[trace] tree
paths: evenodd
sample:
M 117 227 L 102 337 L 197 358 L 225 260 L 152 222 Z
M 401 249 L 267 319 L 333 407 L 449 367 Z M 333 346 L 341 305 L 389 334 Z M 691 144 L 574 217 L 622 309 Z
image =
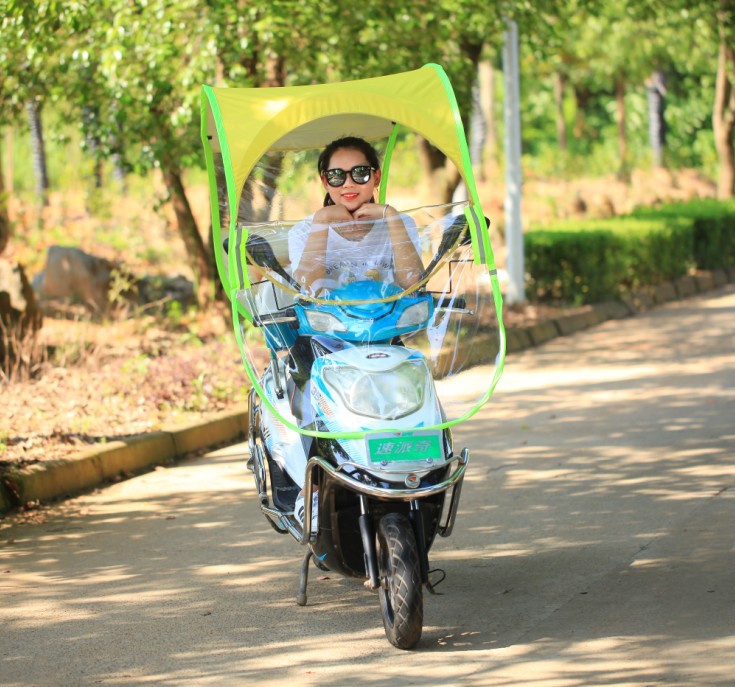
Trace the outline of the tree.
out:
M 654 167 L 664 167 L 664 151 L 666 140 L 665 103 L 666 91 L 666 73 L 661 69 L 655 69 L 646 84 L 649 113 L 649 140 L 652 152 Z
M 2 140 L 0 137 L 0 256 L 3 253 L 10 239 L 10 223 L 7 208 L 7 196 L 2 166 Z
M 733 133 L 735 129 L 735 50 L 732 43 L 735 38 L 735 3 L 731 0 L 720 0 L 717 15 L 719 42 L 715 96 L 713 111 L 713 128 L 716 148 L 719 160 L 718 197 L 723 199 L 732 197 L 735 193 L 735 145 L 733 141 Z
M 42 108 L 42 102 L 39 97 L 35 96 L 28 99 L 25 104 L 31 138 L 31 146 L 34 174 L 36 182 L 36 194 L 42 205 L 46 205 L 48 201 L 49 182 L 46 157 L 46 151 L 41 114 Z
M 624 179 L 628 177 L 629 165 L 626 96 L 631 86 L 637 88 L 642 85 L 656 58 L 659 49 L 654 26 L 649 22 L 638 20 L 628 12 L 624 2 L 611 2 L 591 7 L 581 3 L 575 3 L 574 13 L 565 12 L 564 25 L 570 31 L 566 38 L 569 46 L 564 48 L 562 61 L 566 67 L 565 72 L 574 82 L 578 100 L 578 116 L 582 116 L 584 109 L 583 95 L 601 91 L 610 94 L 614 100 L 614 118 L 616 126 L 619 165 L 617 174 Z
M 75 11 L 60 0 L 38 0 L 34 3 L 21 0 L 0 0 L 0 15 L 2 19 L 0 38 L 0 73 L 4 74 L 0 88 L 0 125 L 18 121 L 25 110 L 31 135 L 34 173 L 36 178 L 36 192 L 42 204 L 46 204 L 49 185 L 41 115 L 44 104 L 52 95 L 53 87 L 58 77 L 58 62 L 56 58 L 60 44 L 65 40 L 64 27 L 70 24 Z
M 328 11 L 329 23 L 343 27 L 331 40 L 338 59 L 333 62 L 342 78 L 360 78 L 415 69 L 427 63 L 439 63 L 445 68 L 456 94 L 465 129 L 469 131 L 470 115 L 472 111 L 472 95 L 485 42 L 501 35 L 503 27 L 505 4 L 500 2 L 481 2 L 470 0 L 399 0 L 391 3 L 364 3 L 356 7 L 333 4 Z M 427 140 L 418 139 L 418 153 L 423 172 L 425 194 L 433 202 L 449 202 L 460 179 L 458 170 L 447 163 L 446 157 Z M 357 36 L 360 40 L 345 44 L 340 35 Z M 521 14 L 517 6 L 512 11 Z
M 652 22 L 660 29 L 659 45 L 667 44 L 667 55 L 670 62 L 683 74 L 716 74 L 711 118 L 714 142 L 719 167 L 717 184 L 718 196 L 723 199 L 735 196 L 735 51 L 732 46 L 735 39 L 735 0 L 625 0 L 626 9 L 634 19 Z
M 0 127 L 19 120 L 25 103 L 30 103 L 30 115 L 38 114 L 36 106 L 48 91 L 41 86 L 52 72 L 53 66 L 46 66 L 46 51 L 53 52 L 57 16 L 64 13 L 56 2 L 44 0 L 34 3 L 27 3 L 14 0 L 0 0 L 0 72 L 4 76 L 0 80 Z M 0 261 L 0 327 L 3 335 L 0 341 L 0 360 L 5 376 L 24 358 L 23 348 L 35 335 L 42 325 L 43 318 L 22 266 L 14 261 L 3 257 Z M 10 239 L 10 225 L 8 216 L 5 183 L 0 168 L 0 255 L 5 250 Z M 43 178 L 40 185 L 48 182 Z M 42 155 L 42 148 L 37 152 Z
M 200 2 L 192 0 L 171 3 L 161 0 L 133 3 L 122 0 L 107 0 L 102 3 L 85 5 L 77 17 L 76 31 L 64 47 L 61 59 L 66 68 L 62 79 L 68 93 L 65 103 L 74 120 L 83 124 L 86 135 L 97 142 L 97 156 L 122 158 L 125 166 L 142 173 L 159 168 L 173 208 L 178 232 L 186 247 L 189 264 L 195 279 L 199 303 L 204 305 L 213 298 L 213 259 L 202 238 L 186 194 L 183 174 L 188 167 L 199 163 L 200 144 L 196 125 L 200 84 L 211 80 L 214 73 L 214 43 L 206 21 L 202 21 Z M 90 108 L 94 108 L 95 117 L 89 117 Z

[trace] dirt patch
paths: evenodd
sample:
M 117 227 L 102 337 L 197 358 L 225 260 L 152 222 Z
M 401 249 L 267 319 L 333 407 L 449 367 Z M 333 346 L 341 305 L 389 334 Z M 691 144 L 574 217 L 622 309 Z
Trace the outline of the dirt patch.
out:
M 200 421 L 245 404 L 249 385 L 239 350 L 223 313 L 214 312 L 206 315 L 189 315 L 175 325 L 155 317 L 128 319 L 99 324 L 81 320 L 47 318 L 42 329 L 42 342 L 49 352 L 33 378 L 4 384 L 2 388 L 3 402 L 0 406 L 0 471 L 69 456 L 91 445 L 104 443 L 133 435 Z M 525 305 L 508 309 L 504 318 L 507 326 L 523 326 L 560 314 L 563 309 L 544 306 Z
M 170 317 L 143 315 L 94 324 L 82 313 L 65 312 L 45 319 L 38 347 L 45 353 L 39 358 L 33 378 L 0 385 L 0 470 L 66 457 L 88 446 L 166 427 L 195 422 L 244 404 L 249 384 L 226 312 Z M 87 196 L 55 194 L 40 220 L 29 208 L 12 200 L 11 213 L 17 239 L 8 249 L 28 267 L 31 276 L 41 268 L 47 247 L 55 243 L 76 245 L 89 252 L 123 262 L 137 274 L 189 274 L 182 242 L 176 236 L 171 209 L 163 203 L 163 213 L 151 211 L 159 201 L 131 196 L 113 202 Z M 531 228 L 563 217 L 620 214 L 639 206 L 713 195 L 713 184 L 696 173 L 686 171 L 637 174 L 632 185 L 611 178 L 576 182 L 529 179 L 524 183 L 524 223 Z M 505 252 L 502 233 L 504 188 L 500 179 L 489 179 L 478 184 L 486 213 L 493 219 L 493 240 L 498 266 L 502 268 Z M 573 310 L 533 304 L 505 309 L 505 327 L 528 326 Z M 192 203 L 201 226 L 208 225 L 208 198 L 205 185 L 191 189 Z M 159 182 L 153 184 L 153 194 L 161 194 Z
M 86 321 L 46 318 L 41 334 L 41 346 L 46 355 L 38 363 L 32 378 L 3 383 L 3 402 L 0 406 L 0 470 L 64 457 L 90 445 L 199 420 L 244 403 L 247 391 L 246 378 L 239 351 L 222 316 L 215 313 L 204 316 L 187 316 L 174 325 L 151 316 L 99 324 Z

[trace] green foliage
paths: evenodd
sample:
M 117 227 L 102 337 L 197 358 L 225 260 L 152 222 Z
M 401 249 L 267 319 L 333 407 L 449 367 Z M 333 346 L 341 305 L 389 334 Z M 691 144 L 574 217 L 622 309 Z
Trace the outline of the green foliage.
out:
M 82 160 L 81 152 L 108 162 L 116 154 L 128 170 L 144 172 L 154 167 L 195 169 L 203 164 L 199 137 L 199 93 L 201 83 L 237 86 L 291 85 L 369 77 L 416 68 L 433 61 L 447 68 L 465 120 L 470 110 L 470 95 L 480 55 L 498 61 L 506 15 L 518 21 L 520 39 L 524 167 L 542 174 L 572 176 L 609 173 L 620 168 L 614 95 L 615 82 L 625 84 L 627 167 L 649 164 L 646 78 L 659 66 L 667 72 L 667 165 L 698 166 L 711 176 L 718 170 L 711 125 L 719 25 L 715 2 L 679 0 L 564 0 L 501 2 L 497 0 L 405 0 L 353 3 L 296 3 L 289 0 L 99 0 L 0 0 L 0 124 L 22 122 L 24 103 L 30 98 L 42 98 L 47 132 L 75 129 L 65 147 L 57 136 L 58 164 L 50 164 L 51 182 L 61 186 L 82 170 L 89 177 L 93 165 Z M 558 149 L 552 77 L 557 73 L 565 78 L 562 107 L 568 135 L 568 150 Z M 30 178 L 31 170 L 20 153 L 16 156 L 18 176 Z M 15 178 L 15 189 L 32 189 L 30 181 Z M 727 31 L 733 13 L 724 13 Z
M 735 201 L 700 200 L 687 203 L 668 204 L 657 210 L 639 209 L 635 214 L 640 217 L 655 215 L 672 219 L 685 217 L 693 223 L 693 257 L 697 267 L 708 270 L 735 265 Z
M 619 290 L 619 279 L 624 273 L 624 264 L 613 232 L 600 230 L 583 233 L 577 231 L 551 230 L 538 229 L 525 235 L 525 254 L 527 277 L 527 292 L 532 300 L 549 301 L 559 301 L 578 304 L 604 300 Z
M 657 208 L 638 209 L 633 215 L 606 220 L 576 220 L 529 232 L 525 237 L 526 270 L 528 275 L 528 292 L 533 299 L 558 301 L 580 304 L 606 300 L 626 291 L 679 278 L 692 268 L 708 270 L 735 265 L 735 201 L 696 200 L 686 203 L 673 203 Z
M 528 276 L 528 292 L 532 298 L 580 304 L 598 302 L 619 296 L 622 292 L 681 277 L 693 266 L 695 258 L 695 236 L 693 219 L 685 216 L 659 215 L 644 218 L 631 216 L 605 220 L 564 222 L 552 227 L 535 230 L 525 235 L 526 269 Z
M 625 168 L 649 166 L 647 82 L 654 69 L 662 69 L 667 76 L 665 163 L 671 167 L 699 167 L 711 177 L 718 172 L 711 124 L 718 38 L 717 3 L 655 0 L 620 0 L 604 3 L 571 0 L 549 11 L 546 26 L 537 24 L 531 34 L 520 34 L 523 42 L 521 70 L 524 167 L 540 173 L 573 176 L 604 174 Z M 552 76 L 556 74 L 564 78 L 563 109 L 569 148 L 562 152 L 557 141 Z M 619 160 L 615 83 L 624 87 L 627 148 L 626 160 Z

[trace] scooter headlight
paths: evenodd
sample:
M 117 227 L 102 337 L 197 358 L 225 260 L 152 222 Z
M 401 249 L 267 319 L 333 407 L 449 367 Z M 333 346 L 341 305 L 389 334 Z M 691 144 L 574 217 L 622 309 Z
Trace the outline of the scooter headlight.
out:
M 305 314 L 309 325 L 313 330 L 321 332 L 346 332 L 347 328 L 338 318 L 331 314 L 316 310 L 306 310 Z
M 425 299 L 409 307 L 401 314 L 396 325 L 398 329 L 415 326 L 423 325 L 429 318 L 429 302 Z
M 378 372 L 365 371 L 355 367 L 342 365 L 324 368 L 324 381 L 336 391 L 351 412 L 376 419 L 393 420 L 414 413 L 422 407 L 425 393 L 426 371 L 422 366 L 408 362 L 404 362 L 390 371 Z

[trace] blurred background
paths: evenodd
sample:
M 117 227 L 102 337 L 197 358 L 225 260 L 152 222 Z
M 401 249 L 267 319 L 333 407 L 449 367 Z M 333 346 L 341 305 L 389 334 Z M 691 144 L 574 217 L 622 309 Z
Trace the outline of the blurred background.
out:
M 200 134 L 201 84 L 263 88 L 357 79 L 411 70 L 431 62 L 444 66 L 455 89 L 499 266 L 506 261 L 506 128 L 509 84 L 506 60 L 510 26 L 517 32 L 518 70 L 512 79 L 519 92 L 522 231 L 527 237 L 559 222 L 613 219 L 678 202 L 730 202 L 735 188 L 735 51 L 735 4 L 730 0 L 528 0 L 524 1 L 402 0 L 344 3 L 274 0 L 0 0 L 0 262 L 2 382 L 17 381 L 1 424 L 27 427 L 27 436 L 100 437 L 150 428 L 176 413 L 215 411 L 245 398 L 228 324 L 229 312 L 217 288 L 210 229 L 209 199 Z M 458 176 L 426 140 L 408 138 L 402 143 L 409 157 L 393 181 L 393 204 L 447 203 L 457 192 Z M 538 258 L 526 270 L 529 288 L 523 316 L 534 318 L 552 294 L 555 308 L 581 304 L 590 290 L 572 295 L 541 286 L 532 268 L 544 264 L 551 283 L 560 263 Z M 284 181 L 310 212 L 322 197 L 312 166 L 304 165 Z M 126 403 L 96 426 L 92 412 L 95 387 Z M 63 391 L 61 369 L 109 375 L 109 381 L 83 379 L 73 391 Z M 0 459 L 27 440 L 0 426 Z M 50 410 L 64 396 L 77 399 L 78 408 Z M 679 272 L 697 267 L 687 255 L 676 259 Z M 43 412 L 27 408 L 39 397 L 47 398 Z
M 41 268 L 46 245 L 63 240 L 146 269 L 162 268 L 172 258 L 191 277 L 210 279 L 208 200 L 199 133 L 200 84 L 263 87 L 353 79 L 410 70 L 432 61 L 445 66 L 457 94 L 487 211 L 502 244 L 504 183 L 503 34 L 510 19 L 518 26 L 524 229 L 571 215 L 623 214 L 642 204 L 704 196 L 730 197 L 733 193 L 732 76 L 735 71 L 731 36 L 734 8 L 724 0 L 703 2 L 642 0 L 513 2 L 423 1 L 332 3 L 243 0 L 105 0 L 99 2 L 3 0 L 0 52 L 0 153 L 5 234 L 12 234 L 17 256 L 32 274 Z M 425 141 L 417 141 L 414 173 L 399 181 L 411 194 L 438 202 L 451 198 L 457 178 L 444 172 L 443 157 Z

